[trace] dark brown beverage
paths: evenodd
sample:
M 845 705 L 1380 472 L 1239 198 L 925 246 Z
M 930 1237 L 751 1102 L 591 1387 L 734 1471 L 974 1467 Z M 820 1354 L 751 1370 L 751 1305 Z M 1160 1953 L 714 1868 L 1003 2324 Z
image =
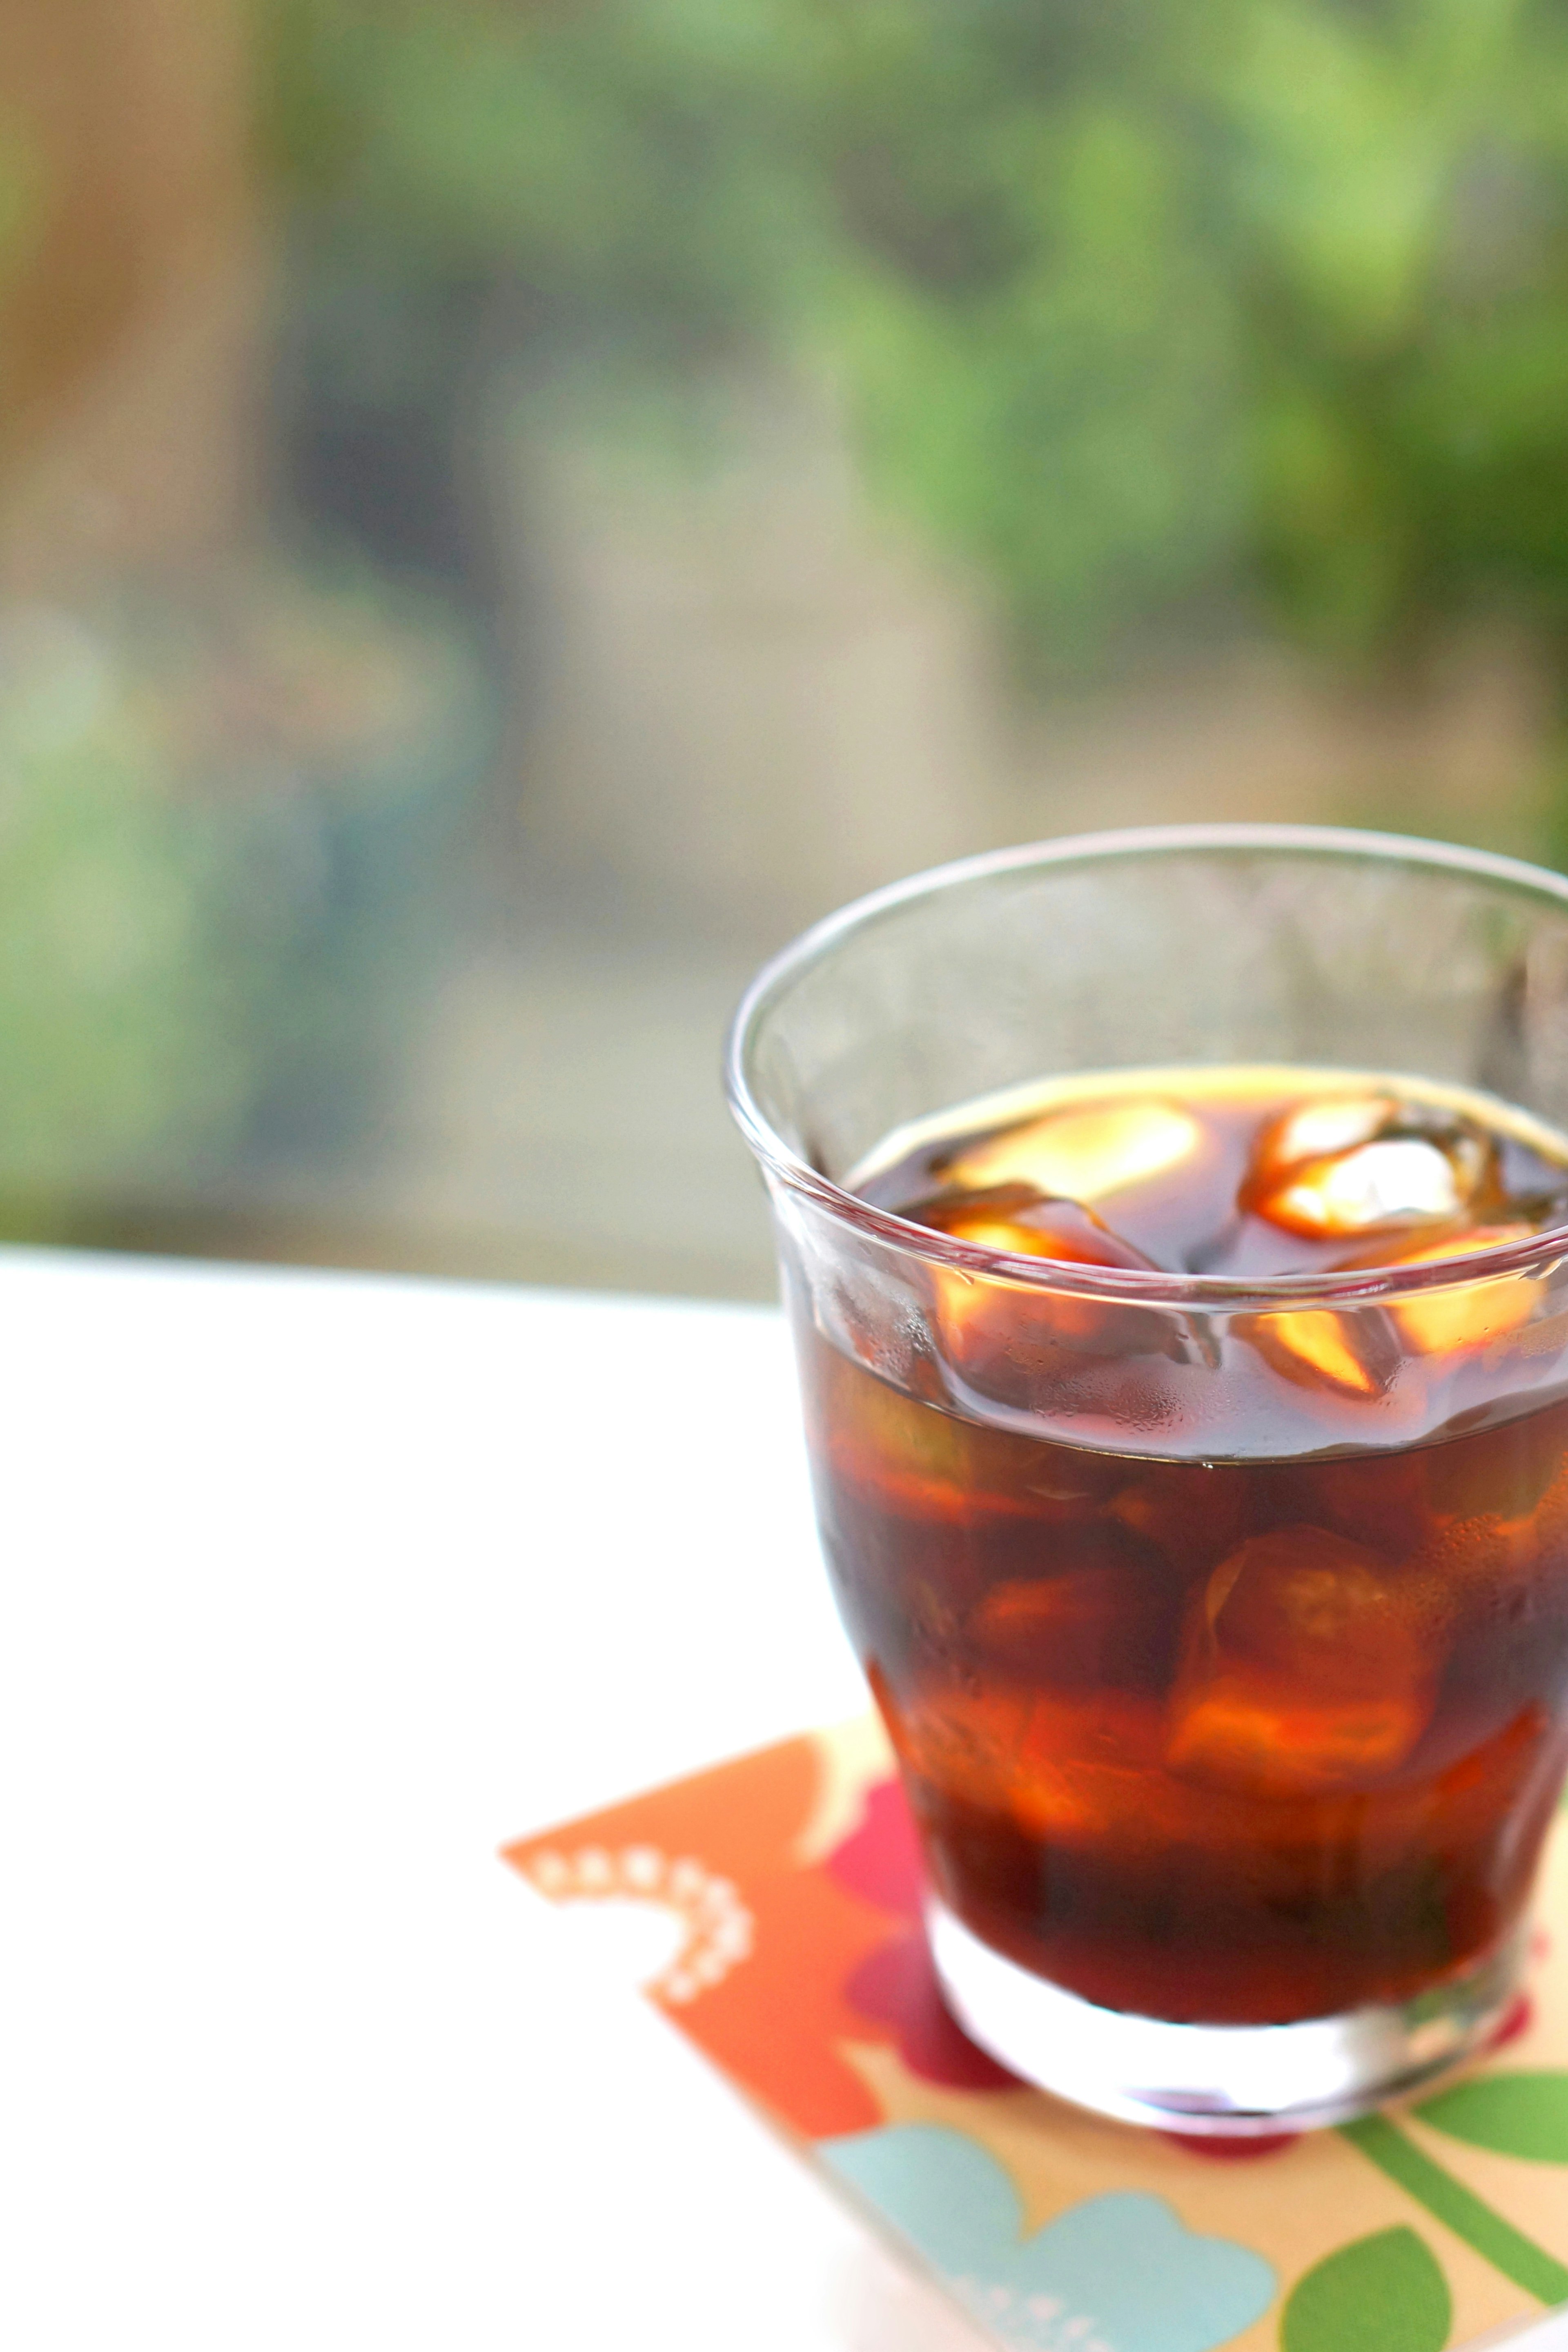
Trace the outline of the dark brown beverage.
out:
M 824 1539 L 840 1600 L 898 1751 L 940 1895 L 984 1942 L 1096 2005 L 1182 2022 L 1287 2022 L 1406 2000 L 1469 1969 L 1517 1929 L 1568 1750 L 1568 1402 L 1551 1394 L 1503 1419 L 1478 1370 L 1500 1346 L 1530 1349 L 1535 1283 L 1509 1268 L 1508 1244 L 1568 1223 L 1568 1144 L 1489 1099 L 1403 1081 L 1257 1069 L 1095 1080 L 894 1139 L 849 1181 L 863 1200 L 995 1254 L 985 1277 L 933 1264 L 921 1312 L 940 1336 L 931 1379 L 889 1378 L 816 1320 L 803 1336 L 808 1422 Z M 1141 1338 L 1137 1297 L 1055 1294 L 1005 1279 L 1008 1259 L 1258 1279 L 1446 1262 L 1481 1252 L 1472 1277 L 1350 1313 L 1285 1307 Z M 1235 1443 L 1182 1437 L 1181 1373 L 1225 1349 Z M 1102 1446 L 1038 1433 L 1053 1398 Z M 1441 1398 L 1443 1418 L 1400 1440 L 1410 1397 Z

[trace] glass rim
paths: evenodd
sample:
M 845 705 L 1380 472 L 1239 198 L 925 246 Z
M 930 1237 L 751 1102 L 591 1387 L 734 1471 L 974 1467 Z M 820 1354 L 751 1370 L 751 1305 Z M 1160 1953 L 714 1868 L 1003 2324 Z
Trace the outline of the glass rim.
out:
M 768 1013 L 795 979 L 848 935 L 913 902 L 966 883 L 1031 868 L 1204 851 L 1283 852 L 1443 870 L 1555 901 L 1568 913 L 1568 877 L 1499 854 L 1416 837 L 1342 827 L 1220 822 L 1121 829 L 1051 838 L 953 860 L 865 894 L 810 927 L 762 966 L 743 994 L 728 1032 L 723 1063 L 726 1095 L 737 1126 L 766 1174 L 868 1238 L 964 1274 L 1046 1292 L 1166 1307 L 1237 1312 L 1317 1306 L 1351 1307 L 1510 1275 L 1540 1275 L 1568 1254 L 1568 1225 L 1419 1265 L 1251 1277 L 1086 1265 L 1073 1261 L 1005 1253 L 937 1231 L 862 1200 L 813 1167 L 778 1134 L 754 1097 L 749 1076 L 754 1045 Z

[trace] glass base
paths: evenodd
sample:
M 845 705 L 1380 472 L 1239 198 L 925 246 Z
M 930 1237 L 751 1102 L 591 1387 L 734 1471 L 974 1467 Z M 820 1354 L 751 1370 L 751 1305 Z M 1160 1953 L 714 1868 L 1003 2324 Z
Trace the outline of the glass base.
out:
M 1427 2084 L 1474 2053 L 1498 2030 L 1519 1988 L 1524 1937 L 1517 1936 L 1473 1969 L 1403 2005 L 1376 2006 L 1284 2025 L 1222 2026 L 1179 2023 L 1101 2009 L 1032 1973 L 982 1942 L 935 1896 L 928 1898 L 927 1919 L 935 1967 L 952 2014 L 975 2042 L 1021 2077 L 1070 2102 L 1121 2120 L 1193 2134 L 1245 2137 L 1323 2126 L 1350 2119 Z

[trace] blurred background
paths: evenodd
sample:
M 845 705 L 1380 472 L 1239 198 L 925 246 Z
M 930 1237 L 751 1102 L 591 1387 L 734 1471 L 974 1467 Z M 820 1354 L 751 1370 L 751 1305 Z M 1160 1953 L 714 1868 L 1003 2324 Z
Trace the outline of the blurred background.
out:
M 1002 843 L 1129 822 L 1248 816 L 1387 825 L 1568 861 L 1568 0 L 5 0 L 0 50 L 0 1237 L 744 1297 L 773 1292 L 761 1197 L 717 1091 L 721 1027 L 750 970 L 809 919 L 900 873 Z

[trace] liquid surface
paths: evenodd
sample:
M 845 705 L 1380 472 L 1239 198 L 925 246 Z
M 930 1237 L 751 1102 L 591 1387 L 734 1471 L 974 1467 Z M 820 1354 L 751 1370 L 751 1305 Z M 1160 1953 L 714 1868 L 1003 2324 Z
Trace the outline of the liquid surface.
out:
M 900 1757 L 935 1879 L 958 1916 L 1001 1950 L 1097 2003 L 1182 2021 L 1280 2023 L 1408 1997 L 1469 1966 L 1517 1927 L 1568 1750 L 1568 1403 L 1433 1442 L 1332 1459 L 1160 1460 L 1053 1441 L 901 1386 L 812 1325 L 803 1334 L 808 1423 L 822 1531 L 839 1600 Z M 1111 1087 L 891 1142 L 858 1189 L 907 1216 L 1012 1254 L 1255 1275 L 1435 1257 L 1563 1223 L 1568 1159 L 1554 1137 L 1500 1108 L 1379 1079 L 1252 1071 Z M 1480 1345 L 1464 1291 L 1400 1344 L 1462 1353 Z M 1043 1312 L 1037 1295 L 963 1280 L 989 1318 L 985 1344 L 1006 1350 L 1009 1317 Z M 1291 1377 L 1349 1381 L 1317 1332 Z M 1100 1326 L 1068 1326 L 1063 1346 L 1100 1347 Z M 944 1348 L 980 1328 L 972 1319 L 938 1334 Z
M 1479 1092 L 1382 1076 L 1262 1068 L 1131 1074 L 1056 1084 L 992 1105 L 890 1138 L 849 1181 L 861 1197 L 914 1221 L 1007 1254 L 1245 1278 L 1390 1265 L 1473 1250 L 1568 1223 L 1568 1139 Z

